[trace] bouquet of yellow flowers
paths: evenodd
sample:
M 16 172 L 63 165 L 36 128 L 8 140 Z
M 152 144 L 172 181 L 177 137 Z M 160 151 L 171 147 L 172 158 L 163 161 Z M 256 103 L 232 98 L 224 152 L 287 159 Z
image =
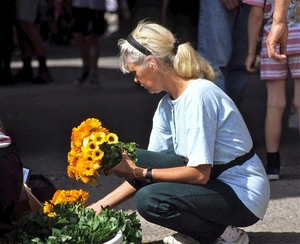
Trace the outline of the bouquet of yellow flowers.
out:
M 36 211 L 24 216 L 18 221 L 14 223 L 13 230 L 5 235 L 8 239 L 9 243 L 15 243 L 30 244 L 34 243 L 41 244 L 56 244 L 71 243 L 69 244 L 103 243 L 113 239 L 118 233 L 122 232 L 123 239 L 122 244 L 128 243 L 141 244 L 142 238 L 140 231 L 141 225 L 135 211 L 130 214 L 126 213 L 121 210 L 113 210 L 108 208 L 104 208 L 99 216 L 96 215 L 94 210 L 86 208 L 86 204 L 89 194 L 82 190 L 59 190 L 54 193 L 52 200 L 44 202 L 43 212 Z
M 137 161 L 136 154 L 137 144 L 133 142 L 125 143 L 118 140 L 118 136 L 114 133 L 109 132 L 107 128 L 103 127 L 101 122 L 97 119 L 93 118 L 89 118 L 82 122 L 79 126 L 72 129 L 71 138 L 71 149 L 68 154 L 68 160 L 69 164 L 67 169 L 68 177 L 80 180 L 85 183 L 89 183 L 94 186 L 98 183 L 96 177 L 106 170 L 110 169 L 117 165 L 122 159 L 120 150 L 122 149 L 126 150 L 128 156 L 135 162 Z

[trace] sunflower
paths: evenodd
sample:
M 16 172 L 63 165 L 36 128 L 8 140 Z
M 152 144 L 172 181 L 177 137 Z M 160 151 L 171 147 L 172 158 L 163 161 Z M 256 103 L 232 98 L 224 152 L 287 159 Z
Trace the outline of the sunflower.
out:
M 106 136 L 106 138 L 105 138 L 108 144 L 114 144 L 118 142 L 118 136 L 116 134 L 112 133 L 108 133 Z
M 101 149 L 96 149 L 94 150 L 93 150 L 92 154 L 94 161 L 98 162 L 96 161 L 101 161 L 102 157 L 103 159 L 104 153 Z
M 106 138 L 106 133 L 108 132 L 104 133 L 106 132 L 99 130 L 101 131 L 98 131 L 93 134 L 95 138 L 96 143 L 99 145 L 99 144 L 103 144 L 105 142 Z
M 71 138 L 71 149 L 68 153 L 67 157 L 69 164 L 67 168 L 67 173 L 70 178 L 74 178 L 85 183 L 89 183 L 94 186 L 96 185 L 96 177 L 100 175 L 100 173 L 115 166 L 120 162 L 121 158 L 120 150 L 124 149 L 128 152 L 128 156 L 136 163 L 135 151 L 136 147 L 136 143 L 127 143 L 119 142 L 118 137 L 115 133 L 111 133 L 107 128 L 103 127 L 101 122 L 97 119 L 93 118 L 89 118 L 82 122 L 79 126 L 72 129 Z

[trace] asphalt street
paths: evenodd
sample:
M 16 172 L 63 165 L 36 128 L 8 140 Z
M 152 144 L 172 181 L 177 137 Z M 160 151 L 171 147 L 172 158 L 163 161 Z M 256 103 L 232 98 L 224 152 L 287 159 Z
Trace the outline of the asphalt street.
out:
M 47 45 L 48 64 L 54 80 L 51 84 L 39 85 L 28 83 L 0 87 L 0 117 L 8 134 L 19 151 L 23 164 L 31 170 L 31 174 L 44 174 L 59 189 L 69 189 L 80 188 L 88 190 L 91 194 L 90 202 L 94 202 L 116 187 L 123 180 L 113 176 L 99 176 L 99 184 L 95 189 L 67 177 L 66 171 L 67 163 L 67 154 L 70 149 L 70 137 L 72 128 L 79 125 L 85 119 L 91 117 L 98 118 L 111 131 L 117 133 L 121 141 L 135 141 L 142 148 L 146 148 L 151 127 L 151 120 L 158 101 L 163 94 L 151 95 L 145 90 L 134 83 L 132 75 L 123 75 L 118 68 L 118 56 L 117 41 L 120 35 L 104 36 L 100 39 L 101 51 L 98 70 L 101 84 L 99 88 L 93 88 L 86 84 L 79 86 L 73 85 L 72 80 L 79 76 L 81 63 L 76 47 L 72 44 L 65 46 Z M 281 145 L 282 169 L 281 180 L 271 182 L 271 199 L 265 218 L 253 226 L 244 228 L 248 231 L 251 243 L 260 244 L 272 243 L 291 244 L 300 243 L 300 143 L 298 129 L 289 127 L 288 122 L 293 88 L 292 81 L 287 82 L 288 109 L 284 116 L 282 140 Z M 250 79 L 242 104 L 241 111 L 252 135 L 256 152 L 265 164 L 264 127 L 264 120 L 266 101 L 266 95 L 265 84 L 259 80 L 258 74 L 253 74 Z M 164 236 L 174 232 L 152 224 L 141 218 L 143 239 L 145 243 L 160 243 Z M 20 55 L 16 52 L 13 57 L 12 70 L 14 74 L 21 68 Z M 134 202 L 130 200 L 119 207 L 127 211 L 135 211 Z M 36 73 L 37 62 L 33 61 Z

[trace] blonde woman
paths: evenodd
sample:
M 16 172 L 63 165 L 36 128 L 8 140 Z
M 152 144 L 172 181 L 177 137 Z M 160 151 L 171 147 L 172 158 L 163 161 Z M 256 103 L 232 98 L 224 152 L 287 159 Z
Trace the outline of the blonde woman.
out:
M 145 219 L 151 222 L 177 231 L 177 235 L 165 237 L 162 242 L 171 244 L 216 243 L 249 243 L 249 239 L 245 231 L 238 228 L 255 224 L 258 220 L 262 219 L 266 211 L 269 199 L 269 182 L 262 164 L 252 148 L 252 140 L 244 121 L 233 101 L 217 86 L 213 82 L 215 75 L 211 67 L 189 43 L 178 43 L 173 34 L 167 29 L 158 24 L 142 21 L 127 38 L 119 40 L 121 70 L 125 73 L 132 73 L 134 77 L 134 82 L 138 83 L 151 94 L 163 92 L 167 92 L 159 103 L 153 119 L 153 126 L 147 151 L 139 149 L 137 153 L 138 160 L 135 165 L 123 150 L 121 162 L 115 167 L 107 172 L 126 179 L 122 185 L 89 207 L 95 210 L 98 215 L 102 207 L 107 206 L 113 207 L 134 196 L 137 210 Z

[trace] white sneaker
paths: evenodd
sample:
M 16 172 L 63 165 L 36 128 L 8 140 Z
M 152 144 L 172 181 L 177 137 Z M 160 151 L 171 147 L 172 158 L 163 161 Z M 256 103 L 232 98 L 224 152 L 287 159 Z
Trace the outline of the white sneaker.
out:
M 246 232 L 238 227 L 228 226 L 224 232 L 213 244 L 249 244 L 249 238 Z
M 199 242 L 198 242 L 192 238 L 179 233 L 177 233 L 171 236 L 168 236 L 162 239 L 165 244 L 199 244 Z

